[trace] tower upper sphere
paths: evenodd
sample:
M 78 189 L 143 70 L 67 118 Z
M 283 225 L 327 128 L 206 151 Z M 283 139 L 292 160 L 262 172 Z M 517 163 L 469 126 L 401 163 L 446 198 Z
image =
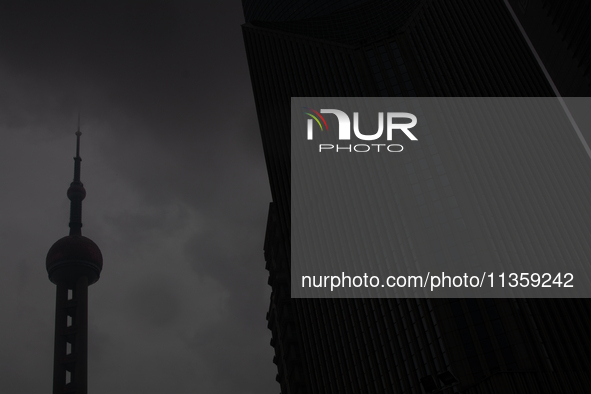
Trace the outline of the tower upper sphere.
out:
M 54 284 L 63 283 L 75 283 L 78 278 L 82 276 L 87 276 L 89 285 L 95 283 L 99 279 L 103 264 L 102 254 L 98 246 L 89 238 L 79 235 L 70 235 L 60 239 L 54 243 L 48 252 L 46 259 L 46 268 L 48 272 L 49 278 Z

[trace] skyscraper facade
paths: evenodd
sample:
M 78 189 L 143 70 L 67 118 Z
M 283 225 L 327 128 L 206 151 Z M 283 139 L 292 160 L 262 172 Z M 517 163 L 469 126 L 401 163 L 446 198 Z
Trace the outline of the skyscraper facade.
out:
M 80 179 L 81 166 L 80 147 L 80 129 L 76 133 L 77 137 L 74 178 L 67 192 L 70 203 L 70 230 L 69 235 L 60 239 L 54 243 L 48 252 L 46 260 L 46 267 L 50 281 L 56 284 L 56 304 L 53 379 L 53 394 L 87 394 L 88 300 L 88 287 L 99 279 L 103 264 L 101 251 L 92 240 L 82 235 L 82 202 L 87 194 Z
M 559 94 L 565 97 L 572 97 L 591 96 L 591 30 L 587 22 L 591 11 L 591 3 L 573 0 L 562 1 L 550 0 L 510 0 L 509 2 L 514 13 L 528 37 L 557 88 Z
M 585 95 L 590 89 L 585 57 L 588 35 L 562 27 L 559 50 L 576 60 L 563 61 L 578 70 L 561 79 L 565 65 L 549 65 L 546 71 L 557 81 L 555 87 L 543 70 L 544 59 L 552 59 L 552 52 L 535 33 L 529 43 L 522 32 L 533 29 L 528 18 L 535 19 L 533 8 L 546 9 L 561 22 L 566 14 L 578 21 L 579 7 L 569 3 L 567 11 L 555 2 L 516 1 L 513 8 L 503 1 L 330 1 L 316 2 L 297 0 L 282 3 L 244 0 L 245 20 L 243 32 L 272 194 L 265 243 L 265 258 L 272 290 L 268 318 L 282 393 L 386 393 L 455 392 L 478 393 L 517 392 L 588 393 L 591 382 L 584 372 L 591 367 L 591 342 L 586 334 L 591 308 L 589 300 L 515 299 L 291 299 L 290 294 L 291 217 L 290 212 L 290 97 L 383 97 L 398 96 L 457 97 L 552 97 L 561 89 L 568 94 Z M 537 47 L 538 59 L 531 50 Z

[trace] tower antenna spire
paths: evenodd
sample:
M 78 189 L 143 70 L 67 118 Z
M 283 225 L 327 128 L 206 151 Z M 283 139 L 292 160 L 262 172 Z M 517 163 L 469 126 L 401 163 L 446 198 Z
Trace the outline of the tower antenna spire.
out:
M 78 113 L 78 125 L 76 133 L 75 133 L 77 137 L 77 141 L 76 156 L 79 157 L 79 142 L 81 134 L 80 127 L 80 113 Z
M 70 229 L 70 235 L 81 235 L 81 231 L 82 223 L 81 219 L 82 213 L 82 200 L 86 197 L 86 192 L 80 179 L 81 166 L 80 147 L 80 138 L 81 134 L 80 127 L 80 114 L 78 114 L 78 128 L 75 134 L 77 138 L 76 143 L 76 155 L 74 158 L 75 163 L 74 174 L 74 178 L 67 192 L 67 195 L 71 202 L 70 207 L 70 221 L 69 225 Z

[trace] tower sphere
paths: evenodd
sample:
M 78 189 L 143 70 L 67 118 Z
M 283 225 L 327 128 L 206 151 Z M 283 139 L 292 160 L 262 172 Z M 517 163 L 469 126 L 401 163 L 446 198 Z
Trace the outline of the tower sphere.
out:
M 79 235 L 70 235 L 60 239 L 54 243 L 48 252 L 46 259 L 46 267 L 50 281 L 56 284 L 61 283 L 74 284 L 76 280 L 82 276 L 87 276 L 89 285 L 98 281 L 103 264 L 102 254 L 98 246 L 89 238 Z
M 81 201 L 86 197 L 86 193 L 85 189 L 82 184 L 83 183 L 77 182 L 73 182 L 70 186 L 67 191 L 67 195 L 68 199 L 72 201 L 76 200 Z

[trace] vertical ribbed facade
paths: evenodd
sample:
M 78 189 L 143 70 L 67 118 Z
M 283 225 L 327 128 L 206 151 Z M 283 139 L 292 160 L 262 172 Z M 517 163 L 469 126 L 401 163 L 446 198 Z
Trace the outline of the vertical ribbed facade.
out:
M 458 96 L 547 97 L 554 93 L 503 1 L 449 1 L 347 2 L 334 2 L 334 11 L 324 7 L 321 13 L 294 20 L 275 18 L 257 20 L 254 11 L 248 14 L 243 33 L 273 199 L 269 211 L 265 248 L 265 257 L 272 293 L 267 317 L 282 393 L 418 393 L 437 388 L 444 392 L 490 393 L 513 392 L 540 393 L 588 393 L 591 382 L 584 372 L 591 367 L 591 344 L 584 332 L 590 326 L 591 306 L 588 300 L 440 299 L 290 299 L 290 97 Z M 446 386 L 436 375 L 451 371 L 459 383 Z M 245 9 L 256 10 L 255 1 L 244 1 Z

